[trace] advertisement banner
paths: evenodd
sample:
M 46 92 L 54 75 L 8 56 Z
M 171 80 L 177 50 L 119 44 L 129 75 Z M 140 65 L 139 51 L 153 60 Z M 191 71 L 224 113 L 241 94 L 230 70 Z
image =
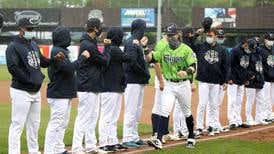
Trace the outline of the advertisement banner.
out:
M 153 8 L 121 8 L 121 26 L 124 27 L 130 27 L 133 20 L 134 21 L 136 19 L 142 19 L 146 21 L 147 27 L 155 27 L 155 9 Z

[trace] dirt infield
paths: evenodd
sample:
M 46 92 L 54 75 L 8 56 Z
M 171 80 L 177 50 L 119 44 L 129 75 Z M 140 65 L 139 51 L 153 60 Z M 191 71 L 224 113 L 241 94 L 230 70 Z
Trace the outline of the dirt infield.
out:
M 154 93 L 155 91 L 153 86 L 146 86 L 145 88 L 145 92 L 143 108 L 142 114 L 141 118 L 140 123 L 150 124 L 150 119 L 151 111 L 153 106 L 154 98 Z M 9 103 L 10 101 L 10 96 L 9 92 L 10 82 L 8 81 L 0 81 L 1 88 L 0 89 L 0 102 L 3 103 Z M 221 122 L 223 125 L 227 125 L 227 100 L 225 95 L 224 101 L 221 107 L 220 114 L 220 118 Z M 196 111 L 198 103 L 198 92 L 197 90 L 193 93 L 192 102 L 192 111 L 195 118 L 196 115 Z M 44 83 L 41 89 L 42 99 L 42 103 L 43 105 L 47 105 L 46 94 L 46 87 L 47 87 L 46 83 Z M 73 102 L 73 106 L 77 106 L 77 99 L 74 99 Z M 122 113 L 119 120 L 122 121 L 123 119 L 123 110 L 122 108 Z M 245 115 L 243 114 L 242 116 L 244 120 L 245 119 Z M 243 105 L 242 111 L 244 111 L 244 107 L 246 107 Z

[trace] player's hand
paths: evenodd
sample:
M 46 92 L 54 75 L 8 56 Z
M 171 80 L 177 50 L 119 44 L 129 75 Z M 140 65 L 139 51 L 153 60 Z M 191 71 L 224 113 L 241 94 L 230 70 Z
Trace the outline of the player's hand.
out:
M 233 84 L 233 80 L 229 80 L 228 83 L 228 84 L 232 85 Z
M 90 53 L 86 50 L 81 54 L 87 59 L 90 57 Z
M 104 39 L 103 41 L 105 45 L 108 45 L 112 43 L 110 39 Z
M 191 90 L 193 93 L 196 89 L 196 87 L 195 83 L 192 83 L 191 86 Z
M 144 36 L 141 40 L 141 45 L 143 46 L 147 46 L 148 41 L 148 37 L 146 36 Z
M 136 39 L 134 39 L 133 42 L 133 44 L 139 45 L 141 43 Z
M 187 76 L 187 72 L 185 71 L 180 71 L 176 73 L 178 74 L 177 75 L 181 76 L 179 77 L 183 77 Z
M 245 85 L 249 85 L 249 81 L 247 81 L 243 84 Z
M 159 83 L 159 87 L 162 92 L 164 89 L 164 81 L 160 81 Z
M 65 54 L 64 53 L 60 51 L 61 52 L 59 52 L 54 56 L 54 60 L 61 61 L 65 58 Z
M 250 78 L 251 80 L 255 79 L 255 75 L 254 75 Z
M 223 91 L 226 91 L 228 86 L 225 82 L 222 86 L 223 86 Z

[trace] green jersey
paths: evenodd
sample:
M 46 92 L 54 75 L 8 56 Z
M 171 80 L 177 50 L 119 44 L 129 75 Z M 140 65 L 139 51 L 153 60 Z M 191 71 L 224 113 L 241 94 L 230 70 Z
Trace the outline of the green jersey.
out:
M 153 52 L 153 57 L 156 61 L 160 63 L 162 70 L 163 75 L 166 80 L 174 80 L 191 79 L 193 75 L 188 75 L 184 77 L 177 75 L 178 72 L 183 70 L 183 71 L 187 69 L 189 66 L 197 62 L 196 56 L 192 49 L 185 44 L 182 43 L 177 49 L 173 50 L 169 48 L 168 43 L 168 42 L 164 40 L 160 40 L 157 44 L 155 48 L 155 52 Z

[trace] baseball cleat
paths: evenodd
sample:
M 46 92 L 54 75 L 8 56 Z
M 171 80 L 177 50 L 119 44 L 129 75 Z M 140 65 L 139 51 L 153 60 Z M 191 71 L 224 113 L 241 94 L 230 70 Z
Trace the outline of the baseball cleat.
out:
M 242 124 L 237 127 L 242 128 L 250 128 L 250 125 L 246 124 L 242 123 L 244 124 Z
M 134 143 L 140 146 L 145 145 L 147 145 L 147 143 L 141 139 L 136 142 Z
M 214 134 L 215 136 L 214 131 L 212 126 L 209 126 L 207 130 L 209 136 L 214 136 Z
M 115 145 L 112 146 L 117 150 L 115 151 L 124 151 L 128 149 L 128 147 L 124 146 L 121 144 L 117 144 Z
M 147 143 L 148 145 L 153 147 L 157 150 L 158 149 L 162 149 L 162 144 L 160 140 L 158 139 L 154 139 L 156 140 L 148 140 Z
M 233 130 L 237 128 L 236 124 L 230 124 L 229 127 L 232 131 Z
M 187 139 L 186 148 L 190 148 L 191 149 L 195 148 L 195 139 Z
M 203 130 L 202 129 L 198 129 L 195 131 L 195 135 L 203 135 Z
M 136 143 L 132 141 L 130 142 L 123 142 L 122 145 L 127 147 L 130 148 L 138 148 L 141 146 L 137 144 Z

